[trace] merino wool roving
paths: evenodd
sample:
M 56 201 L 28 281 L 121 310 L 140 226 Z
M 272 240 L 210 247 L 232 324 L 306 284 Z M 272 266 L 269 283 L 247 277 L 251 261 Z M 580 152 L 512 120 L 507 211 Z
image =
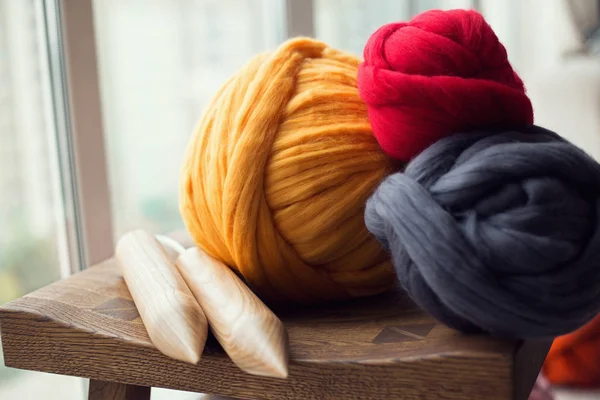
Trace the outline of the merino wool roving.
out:
M 266 301 L 310 303 L 379 293 L 393 286 L 396 278 L 388 256 L 364 225 L 364 209 L 367 198 L 391 168 L 390 161 L 381 150 L 371 130 L 365 105 L 359 97 L 356 81 L 359 59 L 331 48 L 322 42 L 306 38 L 298 38 L 286 42 L 273 52 L 259 55 L 244 66 L 222 87 L 208 106 L 189 144 L 181 172 L 180 210 L 189 232 L 200 247 L 241 274 L 252 288 Z
M 364 61 L 359 67 L 358 84 L 360 96 L 368 106 L 369 117 L 374 132 L 383 150 L 392 157 L 405 162 L 439 139 L 452 133 L 493 126 L 519 126 L 533 123 L 533 111 L 522 82 L 509 63 L 506 50 L 480 13 L 470 10 L 432 10 L 420 14 L 407 23 L 403 22 L 384 25 L 372 35 L 364 49 Z
M 387 177 L 368 200 L 365 215 L 367 227 L 391 253 L 399 281 L 413 299 L 433 316 L 449 326 L 462 331 L 484 331 L 498 336 L 516 338 L 554 337 L 571 332 L 588 322 L 600 312 L 600 165 L 580 149 L 551 132 L 535 125 L 516 129 L 466 133 L 441 139 L 411 161 L 403 173 L 396 173 Z

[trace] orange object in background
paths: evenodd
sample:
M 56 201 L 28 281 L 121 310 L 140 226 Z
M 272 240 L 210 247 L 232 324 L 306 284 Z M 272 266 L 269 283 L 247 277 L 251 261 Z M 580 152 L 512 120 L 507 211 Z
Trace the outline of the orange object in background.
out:
M 545 376 L 551 384 L 556 385 L 580 388 L 600 388 L 600 315 L 578 330 L 555 339 L 548 354 L 542 369 Z

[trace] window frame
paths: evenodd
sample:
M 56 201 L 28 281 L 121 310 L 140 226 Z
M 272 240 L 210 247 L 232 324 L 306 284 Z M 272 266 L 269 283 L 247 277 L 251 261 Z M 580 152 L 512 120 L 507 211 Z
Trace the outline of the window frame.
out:
M 114 243 L 112 225 L 112 217 L 100 96 L 92 0 L 43 0 L 46 27 L 47 49 L 50 61 L 55 119 L 65 205 L 71 214 L 66 217 L 73 223 L 68 224 L 67 231 L 73 273 L 112 256 Z
M 314 4 L 313 0 L 286 0 L 285 11 L 287 26 L 287 37 L 289 38 L 297 36 L 302 36 L 313 37 L 315 33 L 314 20 Z

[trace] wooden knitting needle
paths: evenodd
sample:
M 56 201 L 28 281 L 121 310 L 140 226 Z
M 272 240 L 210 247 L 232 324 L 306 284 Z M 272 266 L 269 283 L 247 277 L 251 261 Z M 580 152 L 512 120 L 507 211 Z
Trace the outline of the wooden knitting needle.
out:
M 169 357 L 182 361 L 195 364 L 200 360 L 208 333 L 208 326 L 206 317 L 184 280 L 161 245 L 154 236 L 142 229 L 126 233 L 117 243 L 115 255 L 130 293 L 151 340 L 158 350 Z
M 288 377 L 288 337 L 284 325 L 275 315 L 227 266 L 211 257 L 195 246 L 186 250 L 178 243 L 167 237 L 158 238 L 163 245 L 177 251 L 179 255 L 176 261 L 177 267 L 208 318 L 210 328 L 225 351 L 236 365 L 245 372 L 256 375 L 284 378 Z

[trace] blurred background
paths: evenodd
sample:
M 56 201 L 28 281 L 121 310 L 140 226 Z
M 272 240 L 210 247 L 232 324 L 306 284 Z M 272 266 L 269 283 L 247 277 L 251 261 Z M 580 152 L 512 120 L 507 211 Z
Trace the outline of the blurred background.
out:
M 370 34 L 384 23 L 408 19 L 426 9 L 476 8 L 482 12 L 507 48 L 511 62 L 524 80 L 534 105 L 537 124 L 555 130 L 600 160 L 600 7 L 595 0 L 177 0 L 84 0 L 78 1 L 39 0 L 0 0 L 0 305 L 110 255 L 114 238 L 135 227 L 160 232 L 183 227 L 178 212 L 178 173 L 183 150 L 206 103 L 226 78 L 257 52 L 272 49 L 287 38 L 300 34 L 314 36 L 332 45 L 359 55 Z M 84 399 L 84 388 L 79 379 L 0 368 L 0 399 Z M 198 398 L 163 390 L 153 391 L 153 399 Z M 566 393 L 564 399 L 600 398 L 592 393 Z

